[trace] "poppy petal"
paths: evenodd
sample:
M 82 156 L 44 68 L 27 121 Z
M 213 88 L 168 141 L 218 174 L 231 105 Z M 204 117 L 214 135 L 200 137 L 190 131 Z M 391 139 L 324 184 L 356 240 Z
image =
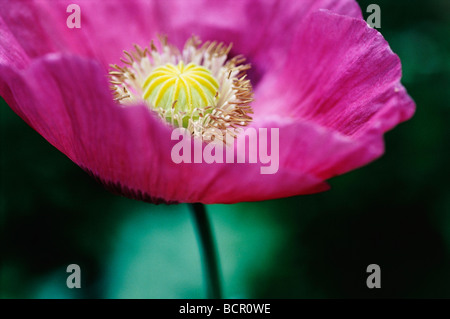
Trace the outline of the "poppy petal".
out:
M 0 65 L 0 93 L 16 113 L 53 145 L 110 189 L 125 196 L 153 202 L 181 202 L 230 203 L 269 199 L 319 191 L 328 188 L 321 179 L 301 171 L 295 171 L 281 165 L 278 172 L 272 175 L 261 175 L 260 165 L 250 163 L 236 164 L 203 163 L 199 164 L 189 163 L 174 164 L 171 157 L 171 151 L 176 142 L 171 139 L 172 129 L 157 118 L 144 106 L 134 106 L 124 107 L 114 102 L 108 89 L 106 77 L 102 68 L 98 63 L 75 56 L 59 54 L 51 54 L 33 61 L 29 68 L 19 71 Z

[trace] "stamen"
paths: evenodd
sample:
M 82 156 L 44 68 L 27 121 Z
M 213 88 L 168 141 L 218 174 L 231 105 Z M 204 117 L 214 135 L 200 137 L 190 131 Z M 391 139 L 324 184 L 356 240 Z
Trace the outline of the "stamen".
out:
M 109 73 L 110 81 L 114 99 L 124 106 L 135 104 L 144 103 L 164 121 L 174 126 L 185 127 L 195 136 L 203 137 L 208 129 L 213 127 L 221 130 L 224 137 L 228 132 L 232 137 L 237 136 L 231 129 L 247 125 L 253 119 L 248 115 L 253 113 L 250 104 L 253 99 L 252 87 L 250 82 L 246 77 L 246 70 L 250 69 L 250 64 L 243 64 L 246 59 L 242 56 L 236 56 L 231 59 L 227 60 L 227 56 L 232 48 L 232 44 L 227 45 L 213 41 L 202 42 L 195 36 L 187 40 L 184 48 L 181 52 L 175 47 L 168 43 L 167 37 L 159 36 L 161 51 L 152 40 L 148 48 L 143 48 L 134 44 L 134 51 L 130 52 L 124 51 L 124 57 L 120 59 L 125 66 L 113 64 Z

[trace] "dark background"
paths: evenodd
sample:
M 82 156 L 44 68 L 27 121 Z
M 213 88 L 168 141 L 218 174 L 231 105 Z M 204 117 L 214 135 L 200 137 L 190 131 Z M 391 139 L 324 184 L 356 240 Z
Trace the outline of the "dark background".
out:
M 386 1 L 376 1 L 381 8 L 381 32 L 403 61 L 403 83 L 417 104 L 417 112 L 413 119 L 401 125 L 386 135 L 386 154 L 374 163 L 330 181 L 332 189 L 324 193 L 263 202 L 208 206 L 219 248 L 226 298 L 450 298 L 450 189 L 449 182 L 450 60 L 450 1 Z M 157 206 L 118 197 L 109 193 L 29 127 L 1 100 L 1 197 L 0 298 L 204 298 L 205 294 L 196 237 L 187 205 Z M 82 289 L 66 288 L 66 266 L 73 263 L 81 265 Z M 373 262 L 381 267 L 381 289 L 368 289 L 366 285 L 366 267 Z M 358 1 L 364 11 L 372 1 Z

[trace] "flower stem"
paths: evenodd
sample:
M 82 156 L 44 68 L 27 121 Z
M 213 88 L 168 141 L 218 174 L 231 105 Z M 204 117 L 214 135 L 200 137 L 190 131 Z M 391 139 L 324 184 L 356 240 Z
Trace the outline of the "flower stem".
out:
M 208 284 L 208 298 L 213 299 L 222 299 L 221 290 L 219 267 L 215 244 L 213 235 L 205 206 L 200 203 L 193 203 L 191 207 L 194 217 L 194 219 L 198 233 L 198 237 L 201 247 L 201 251 L 203 262 L 203 267 L 207 276 Z

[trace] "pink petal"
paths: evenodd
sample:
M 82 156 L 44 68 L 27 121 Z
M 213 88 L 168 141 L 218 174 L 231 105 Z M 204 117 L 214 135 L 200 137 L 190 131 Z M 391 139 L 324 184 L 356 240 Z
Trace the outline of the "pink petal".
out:
M 266 79 L 258 88 L 257 101 L 254 108 L 262 114 L 276 113 L 313 122 L 348 135 L 360 135 L 376 127 L 380 133 L 411 117 L 415 109 L 415 105 L 400 83 L 401 75 L 401 64 L 398 56 L 394 54 L 380 33 L 370 27 L 362 20 L 337 15 L 330 12 L 323 11 L 312 14 L 297 36 L 289 55 L 289 62 L 281 72 Z
M 320 8 L 325 8 L 355 17 L 362 16 L 355 0 L 309 0 L 295 1 L 251 0 L 229 1 L 219 0 L 129 0 L 125 1 L 117 0 L 97 1 L 83 0 L 75 1 L 81 7 L 81 29 L 69 29 L 66 24 L 67 19 L 70 14 L 66 12 L 68 5 L 75 2 L 69 0 L 54 0 L 50 1 L 34 0 L 3 0 L 0 15 L 0 44 L 2 48 L 9 47 L 32 59 L 53 52 L 69 52 L 98 59 L 105 67 L 112 63 L 118 63 L 123 50 L 131 50 L 134 43 L 145 46 L 159 34 L 167 34 L 180 48 L 192 34 L 200 35 L 203 40 L 215 40 L 236 43 L 236 54 L 246 54 L 251 58 L 267 61 L 268 57 L 284 51 L 290 42 L 295 29 L 308 14 Z M 7 53 L 0 52 L 0 62 L 11 60 Z M 274 54 L 270 53 L 267 49 L 274 49 Z
M 150 201 L 220 203 L 230 203 L 262 200 L 320 191 L 328 188 L 322 180 L 308 173 L 282 166 L 276 175 L 260 175 L 260 164 L 174 164 L 170 156 L 172 148 L 177 142 L 171 140 L 171 128 L 155 118 L 145 106 L 122 107 L 112 101 L 104 72 L 99 64 L 78 57 L 52 54 L 36 60 L 26 70 L 18 71 L 6 66 L 0 66 L 0 93 L 16 113 L 53 145 L 112 190 L 129 197 Z M 289 137 L 281 135 L 281 140 Z
M 373 136 L 371 140 L 356 140 L 342 134 L 340 132 L 323 127 L 313 122 L 275 116 L 268 117 L 258 117 L 252 124 L 253 127 L 275 128 L 280 128 L 280 166 L 295 172 L 302 172 L 309 175 L 314 176 L 320 180 L 325 180 L 352 170 L 362 166 L 372 161 L 382 155 L 384 151 L 384 147 L 381 135 Z
M 14 48 L 21 50 L 30 58 L 35 58 L 51 52 L 69 52 L 90 57 L 95 57 L 102 62 L 105 67 L 112 63 L 117 63 L 123 54 L 123 50 L 132 50 L 134 42 L 145 47 L 157 33 L 156 20 L 154 7 L 156 3 L 149 1 L 126 1 L 116 0 L 100 1 L 80 0 L 75 2 L 70 0 L 35 1 L 23 0 L 3 0 L 0 15 L 0 24 L 8 27 L 0 32 L 0 45 L 7 48 L 10 42 L 14 42 Z M 81 28 L 68 28 L 67 19 L 71 13 L 66 12 L 69 5 L 75 3 L 81 7 Z M 9 54 L 0 52 L 0 64 Z
M 388 44 L 377 31 L 368 27 L 364 21 L 323 11 L 313 13 L 300 30 L 289 54 L 289 62 L 281 72 L 267 75 L 257 88 L 254 106 L 255 117 L 262 121 L 266 118 L 277 117 L 297 124 L 292 124 L 290 146 L 292 159 L 298 159 L 292 166 L 309 172 L 320 178 L 327 179 L 364 165 L 380 156 L 384 152 L 383 133 L 411 117 L 416 106 L 401 84 L 401 66 L 399 58 L 391 51 Z
M 284 55 L 291 42 L 296 31 L 304 19 L 311 13 L 320 9 L 328 9 L 338 13 L 358 18 L 362 16 L 358 4 L 353 0 L 305 0 L 293 1 L 287 0 L 283 1 L 277 0 L 242 0 L 238 1 L 208 0 L 187 1 L 183 0 L 166 0 L 158 2 L 159 6 L 160 29 L 170 37 L 179 46 L 183 44 L 185 40 L 193 34 L 199 35 L 203 40 L 220 41 L 234 44 L 234 53 L 243 54 L 253 62 L 256 62 L 265 67 L 270 67 L 270 63 Z
M 27 54 L 23 49 L 15 37 L 10 31 L 6 24 L 0 15 L 0 64 L 10 65 L 19 68 L 23 68 L 29 64 L 29 58 Z

